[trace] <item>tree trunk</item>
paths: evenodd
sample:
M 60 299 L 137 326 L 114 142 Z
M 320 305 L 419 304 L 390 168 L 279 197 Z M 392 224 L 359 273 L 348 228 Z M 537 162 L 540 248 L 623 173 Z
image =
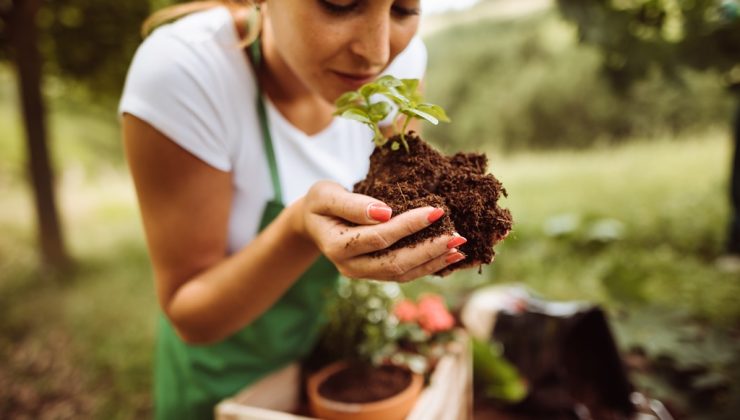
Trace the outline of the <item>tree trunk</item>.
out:
M 731 205 L 730 224 L 727 242 L 727 253 L 740 256 L 740 92 L 736 96 L 736 112 L 734 117 L 732 134 L 733 138 L 734 152 L 731 169 L 730 182 L 730 203 Z
M 51 167 L 47 145 L 47 135 L 44 104 L 41 89 L 42 73 L 41 69 L 42 63 L 38 45 L 38 29 L 36 23 L 36 17 L 41 0 L 16 0 L 9 20 L 11 56 L 16 69 L 25 128 L 28 154 L 28 164 L 34 195 L 38 226 L 38 231 L 43 263 L 46 268 L 59 272 L 69 268 L 69 259 L 65 249 L 55 201 L 53 172 Z

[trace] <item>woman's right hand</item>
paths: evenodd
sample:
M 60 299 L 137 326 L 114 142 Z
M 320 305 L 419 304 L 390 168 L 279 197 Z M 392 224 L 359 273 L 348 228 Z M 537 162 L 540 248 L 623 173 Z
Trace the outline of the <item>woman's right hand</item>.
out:
M 399 248 L 379 256 L 369 254 L 386 248 L 404 237 L 419 231 L 433 223 L 444 215 L 443 210 L 432 207 L 417 208 L 392 217 L 390 208 L 382 202 L 366 195 L 351 193 L 335 182 L 321 181 L 313 185 L 305 197 L 298 203 L 300 207 L 296 229 L 315 243 L 321 252 L 335 264 L 341 274 L 347 277 L 404 282 L 437 272 L 449 265 L 462 260 L 465 256 L 455 248 L 465 243 L 465 239 L 456 234 L 443 235 L 410 247 Z

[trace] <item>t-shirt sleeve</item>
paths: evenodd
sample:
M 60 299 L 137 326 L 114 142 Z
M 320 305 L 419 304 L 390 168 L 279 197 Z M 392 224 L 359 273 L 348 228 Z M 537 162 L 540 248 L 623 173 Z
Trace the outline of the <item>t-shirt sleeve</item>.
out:
M 119 116 L 129 113 L 148 123 L 184 149 L 208 164 L 222 171 L 230 171 L 231 167 L 226 140 L 226 130 L 222 112 L 218 108 L 219 99 L 213 96 L 219 91 L 214 88 L 207 61 L 187 41 L 156 31 L 138 48 L 128 72 L 118 111 Z

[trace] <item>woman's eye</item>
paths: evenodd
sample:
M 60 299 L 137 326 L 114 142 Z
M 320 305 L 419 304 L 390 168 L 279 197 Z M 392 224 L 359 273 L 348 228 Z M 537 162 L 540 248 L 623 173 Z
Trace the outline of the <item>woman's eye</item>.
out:
M 395 5 L 392 8 L 393 13 L 397 15 L 402 17 L 406 17 L 415 16 L 420 14 L 420 8 L 406 7 Z
M 345 1 L 343 2 L 338 0 L 334 1 L 324 0 L 319 0 L 319 2 L 323 8 L 331 13 L 336 14 L 343 14 L 348 13 L 354 11 L 357 7 L 360 1 Z

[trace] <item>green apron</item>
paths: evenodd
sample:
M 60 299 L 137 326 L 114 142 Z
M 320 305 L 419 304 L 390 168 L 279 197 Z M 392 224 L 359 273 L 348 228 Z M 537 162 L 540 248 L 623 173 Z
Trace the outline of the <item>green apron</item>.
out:
M 307 355 L 315 343 L 324 320 L 323 311 L 328 291 L 335 287 L 338 276 L 337 269 L 322 255 L 267 312 L 235 334 L 216 344 L 210 345 L 188 345 L 177 336 L 172 326 L 163 314 L 159 318 L 155 368 L 155 415 L 157 419 L 209 419 L 213 417 L 215 405 L 221 400 L 234 394 L 268 374 L 290 363 Z M 260 223 L 260 231 L 273 221 L 283 209 L 281 186 L 262 96 L 258 89 L 257 103 L 264 145 L 268 161 L 275 198 L 266 205 Z M 261 280 L 268 283 L 270 277 Z

